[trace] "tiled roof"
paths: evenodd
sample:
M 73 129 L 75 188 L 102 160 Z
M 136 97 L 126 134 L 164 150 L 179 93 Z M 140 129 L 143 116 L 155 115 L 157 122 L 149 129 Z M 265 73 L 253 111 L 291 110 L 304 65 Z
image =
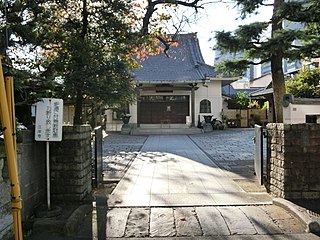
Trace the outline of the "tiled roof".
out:
M 257 97 L 264 96 L 268 95 L 273 94 L 273 88 L 265 88 L 261 89 L 251 93 L 250 96 L 253 97 Z
M 179 34 L 174 40 L 178 41 L 178 46 L 171 46 L 167 52 L 169 59 L 164 52 L 162 52 L 154 56 L 148 56 L 148 58 L 143 61 L 139 60 L 138 61 L 142 66 L 141 68 L 133 71 L 133 74 L 136 80 L 141 83 L 172 83 L 183 82 L 188 83 L 201 82 L 210 77 L 212 78 L 217 77 L 218 73 L 214 71 L 213 67 L 206 64 L 203 59 L 196 33 L 191 33 L 187 34 Z
M 222 95 L 227 96 L 231 96 L 236 95 L 236 91 L 237 92 L 233 87 L 232 85 L 226 85 L 222 87 Z

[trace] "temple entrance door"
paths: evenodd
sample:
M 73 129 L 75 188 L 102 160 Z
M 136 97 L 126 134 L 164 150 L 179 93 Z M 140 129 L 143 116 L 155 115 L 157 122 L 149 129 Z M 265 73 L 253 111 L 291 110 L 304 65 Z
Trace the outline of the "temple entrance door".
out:
M 164 123 L 179 124 L 186 124 L 186 116 L 189 116 L 189 96 L 145 96 L 140 103 L 140 124 L 160 124 Z

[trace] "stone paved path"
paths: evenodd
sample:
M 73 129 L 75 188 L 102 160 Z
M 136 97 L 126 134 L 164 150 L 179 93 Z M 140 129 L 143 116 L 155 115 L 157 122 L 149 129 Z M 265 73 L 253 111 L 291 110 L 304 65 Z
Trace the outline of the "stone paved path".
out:
M 269 235 L 290 234 L 303 233 L 304 229 L 298 220 L 281 208 L 273 205 L 267 205 L 265 206 L 240 206 L 218 207 L 187 207 L 165 208 L 112 208 L 108 213 L 107 218 L 109 221 L 107 227 L 107 238 L 134 237 L 162 237 L 211 236 L 252 235 Z
M 128 170 L 113 192 L 109 197 L 108 204 L 109 207 L 136 207 L 141 206 L 150 207 L 161 206 L 165 207 L 170 206 L 212 206 L 258 204 L 271 204 L 271 197 L 266 193 L 261 192 L 251 193 L 246 192 L 223 171 L 202 151 L 194 143 L 187 135 L 166 136 L 162 135 L 160 136 L 149 136 L 141 150 Z
M 153 238 L 162 239 L 175 237 L 183 239 L 191 236 L 195 239 L 206 237 L 223 239 L 235 236 L 243 236 L 243 240 L 258 235 L 262 237 L 268 235 L 275 239 L 279 236 L 284 236 L 280 239 L 304 239 L 292 234 L 304 233 L 304 228 L 300 222 L 289 213 L 279 207 L 272 205 L 271 198 L 257 182 L 253 173 L 253 130 L 235 130 L 218 131 L 206 134 L 185 136 L 151 136 L 146 139 L 141 138 L 142 147 L 139 152 L 135 152 L 134 160 L 112 194 L 108 196 L 108 205 L 106 239 Z
M 107 167 L 122 173 L 123 177 L 111 196 L 109 194 L 106 233 L 107 239 L 140 239 L 154 238 L 159 239 L 173 238 L 186 239 L 190 237 L 197 239 L 208 237 L 212 239 L 233 239 L 233 235 L 246 239 L 255 239 L 258 235 L 260 240 L 272 235 L 272 239 L 302 239 L 306 238 L 315 239 L 313 235 L 298 235 L 304 232 L 304 228 L 300 222 L 289 213 L 284 210 L 265 201 L 266 194 L 264 188 L 258 185 L 253 174 L 253 130 L 233 130 L 217 131 L 206 134 L 186 136 L 150 136 L 149 138 L 132 136 L 114 136 L 105 142 L 106 157 L 105 162 Z M 127 158 L 129 152 L 134 153 Z M 262 199 L 256 198 L 263 195 Z

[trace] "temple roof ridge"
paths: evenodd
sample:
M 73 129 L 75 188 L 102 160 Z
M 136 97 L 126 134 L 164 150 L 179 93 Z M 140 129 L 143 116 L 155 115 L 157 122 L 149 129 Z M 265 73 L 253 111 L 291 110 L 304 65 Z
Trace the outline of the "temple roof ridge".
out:
M 197 33 L 168 34 L 168 37 L 175 38 L 172 40 L 178 42 L 177 46 L 172 45 L 167 52 L 167 55 L 163 52 L 153 56 L 149 56 L 143 60 L 137 60 L 142 67 L 133 71 L 133 74 L 136 81 L 142 83 L 182 83 L 180 82 L 189 83 L 203 82 L 211 78 L 218 78 L 219 73 L 215 71 L 213 66 L 206 64 L 202 55 L 198 38 L 197 37 Z

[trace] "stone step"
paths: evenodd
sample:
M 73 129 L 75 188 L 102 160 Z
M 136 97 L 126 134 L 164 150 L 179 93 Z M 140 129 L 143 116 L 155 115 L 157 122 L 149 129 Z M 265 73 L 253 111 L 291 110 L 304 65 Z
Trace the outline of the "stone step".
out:
M 154 239 L 202 239 L 202 236 L 206 236 L 206 239 L 257 239 L 253 236 L 259 236 L 264 239 L 281 239 L 277 237 L 283 234 L 303 234 L 305 230 L 300 221 L 292 216 L 282 208 L 272 205 L 256 205 L 254 206 L 237 206 L 215 207 L 184 207 L 136 208 L 113 208 L 108 211 L 107 218 L 107 239 L 112 238 L 130 239 L 134 238 L 145 239 L 150 237 Z M 293 237 L 284 237 L 283 239 L 297 239 Z M 304 239 L 311 239 L 308 234 Z
M 163 135 L 161 134 L 168 135 L 179 135 L 184 134 L 182 135 L 200 134 L 202 133 L 202 129 L 196 128 L 136 128 L 132 129 L 130 134 L 133 135 Z

